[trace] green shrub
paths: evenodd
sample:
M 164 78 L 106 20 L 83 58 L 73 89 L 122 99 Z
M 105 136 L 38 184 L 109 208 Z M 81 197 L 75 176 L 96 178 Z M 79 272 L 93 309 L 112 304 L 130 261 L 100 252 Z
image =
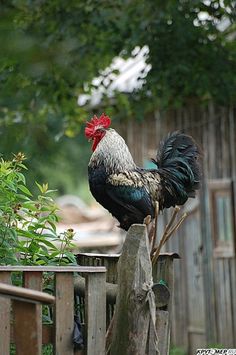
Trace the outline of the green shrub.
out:
M 72 245 L 72 241 L 74 234 L 73 230 L 69 229 L 60 235 L 57 235 L 56 228 L 56 224 L 58 221 L 57 208 L 51 195 L 53 191 L 48 189 L 48 184 L 36 184 L 40 193 L 35 198 L 27 187 L 24 172 L 27 168 L 24 164 L 25 157 L 23 153 L 19 153 L 10 160 L 0 159 L 0 265 L 7 265 L 21 264 L 26 265 L 61 265 L 75 263 L 74 255 L 68 250 Z
M 175 346 L 171 348 L 170 351 L 170 355 L 186 355 L 186 353 L 184 349 L 183 348 L 175 347 Z

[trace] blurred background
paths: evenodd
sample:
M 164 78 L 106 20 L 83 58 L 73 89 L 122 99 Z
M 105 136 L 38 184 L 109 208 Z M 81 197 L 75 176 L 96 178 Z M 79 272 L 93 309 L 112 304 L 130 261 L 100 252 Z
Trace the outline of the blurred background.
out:
M 42 183 L 48 182 L 50 187 L 57 190 L 56 197 L 62 219 L 59 229 L 71 225 L 78 233 L 78 247 L 84 250 L 118 252 L 124 236 L 113 219 L 94 202 L 88 188 L 87 169 L 91 148 L 84 136 L 84 124 L 92 115 L 104 112 L 112 117 L 113 125 L 126 140 L 137 163 L 148 168 L 160 140 L 171 130 L 179 129 L 191 134 L 202 146 L 204 153 L 204 175 L 202 189 L 197 199 L 189 203 L 185 208 L 191 215 L 165 250 L 179 253 L 183 259 L 176 262 L 172 341 L 176 354 L 193 354 L 196 347 L 216 344 L 227 347 L 236 347 L 236 261 L 235 257 L 236 147 L 236 2 L 228 0 L 165 0 L 129 0 L 72 0 L 68 2 L 60 0 L 10 0 L 0 2 L 1 19 L 0 24 L 0 152 L 4 158 L 12 158 L 12 153 L 23 152 L 27 155 L 27 183 L 31 190 L 35 190 L 35 181 Z M 160 223 L 165 223 L 166 213 Z

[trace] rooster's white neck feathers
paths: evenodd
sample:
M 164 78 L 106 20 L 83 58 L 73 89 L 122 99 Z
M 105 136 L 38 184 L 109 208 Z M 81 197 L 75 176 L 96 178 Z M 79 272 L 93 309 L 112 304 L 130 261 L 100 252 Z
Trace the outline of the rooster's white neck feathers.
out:
M 91 157 L 89 164 L 89 167 L 95 167 L 105 163 L 105 168 L 107 173 L 111 173 L 115 171 L 123 172 L 129 170 L 133 170 L 136 166 L 134 162 L 130 152 L 124 140 L 115 130 L 110 128 L 106 132 L 104 136 L 98 144 L 94 152 Z

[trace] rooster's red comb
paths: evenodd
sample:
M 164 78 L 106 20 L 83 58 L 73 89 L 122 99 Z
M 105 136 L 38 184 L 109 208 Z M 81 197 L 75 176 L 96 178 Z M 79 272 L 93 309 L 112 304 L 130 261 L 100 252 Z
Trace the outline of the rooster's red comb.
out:
M 85 136 L 88 138 L 92 138 L 94 133 L 97 128 L 107 128 L 109 127 L 111 123 L 111 119 L 103 113 L 99 118 L 95 115 L 94 116 L 91 120 L 90 122 L 87 122 L 85 130 Z

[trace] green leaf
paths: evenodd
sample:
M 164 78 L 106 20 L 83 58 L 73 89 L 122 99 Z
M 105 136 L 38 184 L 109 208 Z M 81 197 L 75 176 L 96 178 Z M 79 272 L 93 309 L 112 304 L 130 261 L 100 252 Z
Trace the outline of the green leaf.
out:
M 29 190 L 26 186 L 22 185 L 18 185 L 18 188 L 27 195 L 30 196 L 32 196 L 31 192 Z

